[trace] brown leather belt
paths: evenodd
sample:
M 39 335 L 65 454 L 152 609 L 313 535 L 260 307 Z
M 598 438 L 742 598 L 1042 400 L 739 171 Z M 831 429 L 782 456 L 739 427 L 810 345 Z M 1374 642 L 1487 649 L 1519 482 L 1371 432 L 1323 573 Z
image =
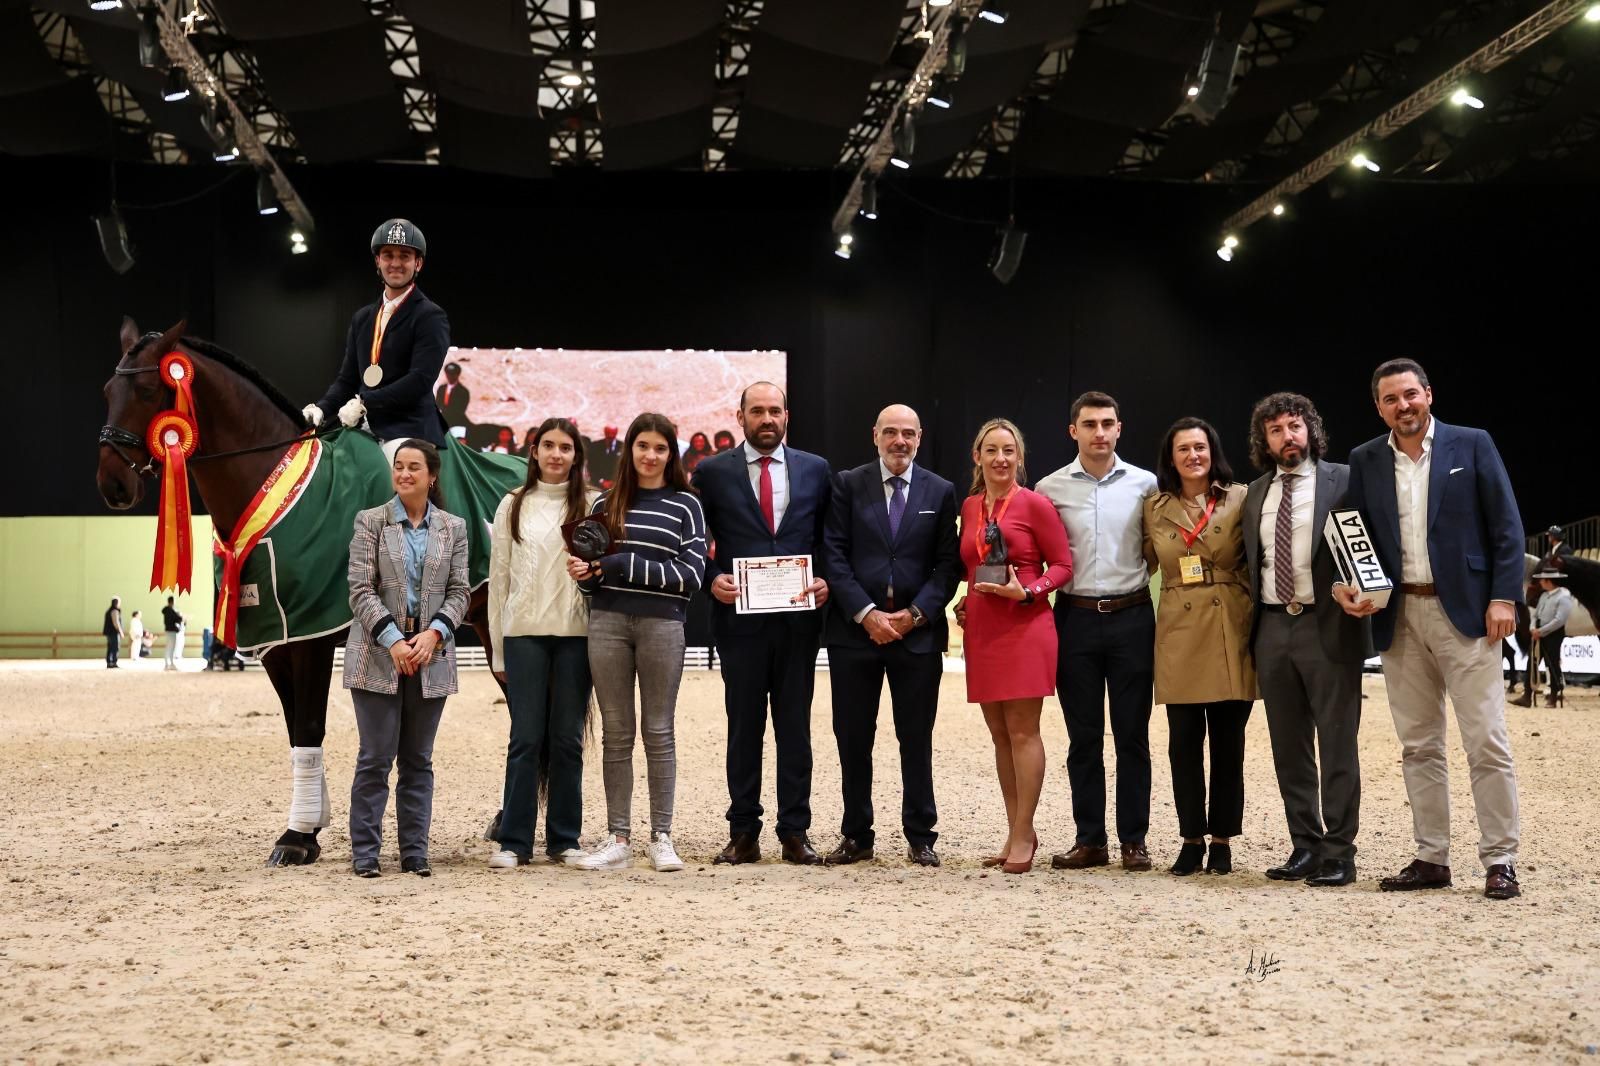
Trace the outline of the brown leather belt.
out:
M 1406 594 L 1430 597 L 1437 597 L 1436 586 L 1432 583 L 1401 583 L 1399 587 L 1400 591 Z
M 419 619 L 414 616 L 406 616 L 399 620 L 399 627 L 406 636 L 410 636 L 418 633 L 418 627 Z
M 1149 589 L 1145 587 L 1136 592 L 1119 597 L 1107 598 L 1067 595 L 1063 597 L 1066 603 L 1070 606 L 1082 609 L 1093 610 L 1099 613 L 1112 613 L 1150 601 Z

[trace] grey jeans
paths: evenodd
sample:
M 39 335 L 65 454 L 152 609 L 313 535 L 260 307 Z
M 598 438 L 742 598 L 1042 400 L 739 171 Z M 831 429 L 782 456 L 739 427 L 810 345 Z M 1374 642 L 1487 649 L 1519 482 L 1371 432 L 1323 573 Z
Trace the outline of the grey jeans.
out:
M 631 806 L 634 777 L 632 760 L 636 729 L 641 725 L 647 762 L 652 832 L 671 833 L 676 771 L 674 731 L 675 709 L 683 668 L 685 644 L 684 622 L 598 609 L 591 611 L 588 632 L 588 652 L 593 685 L 602 718 L 603 775 L 610 833 L 631 839 Z M 635 680 L 639 690 L 640 722 L 635 719 Z
M 446 698 L 423 698 L 420 675 L 400 676 L 398 691 L 392 695 L 356 689 L 350 690 L 359 734 L 359 750 L 351 787 L 350 835 L 353 860 L 379 858 L 382 822 L 389 795 L 390 768 L 398 761 L 399 772 L 396 788 L 396 816 L 401 858 L 427 858 L 434 783 L 431 756 Z

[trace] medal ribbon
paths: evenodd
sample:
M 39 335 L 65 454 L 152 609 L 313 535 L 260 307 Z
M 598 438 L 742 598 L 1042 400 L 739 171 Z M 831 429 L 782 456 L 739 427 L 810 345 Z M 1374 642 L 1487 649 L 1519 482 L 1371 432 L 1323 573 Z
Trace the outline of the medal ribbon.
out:
M 991 520 L 986 497 L 980 505 L 981 515 L 984 520 L 975 532 L 975 548 L 979 563 L 983 564 L 987 558 L 990 546 L 985 537 L 986 530 L 991 523 L 997 528 L 1017 490 L 1015 484 L 998 502 Z
M 1194 542 L 1208 525 L 1216 506 L 1216 496 L 1210 496 L 1205 510 L 1192 532 L 1180 529 L 1181 534 L 1184 540 L 1186 549 L 1191 549 Z
M 382 340 L 388 323 L 400 307 L 414 290 L 414 282 L 400 298 L 390 305 L 387 300 L 381 300 L 375 323 L 374 331 L 370 354 L 370 363 L 376 365 L 379 361 Z

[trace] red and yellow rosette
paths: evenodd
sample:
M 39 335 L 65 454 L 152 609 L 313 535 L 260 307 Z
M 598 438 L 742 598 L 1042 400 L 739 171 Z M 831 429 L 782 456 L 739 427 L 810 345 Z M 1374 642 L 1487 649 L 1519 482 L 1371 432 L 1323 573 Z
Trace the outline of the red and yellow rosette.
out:
M 157 415 L 147 429 L 146 446 L 150 454 L 162 467 L 157 533 L 151 589 L 164 591 L 175 587 L 183 593 L 189 592 L 192 572 L 191 519 L 186 461 L 198 447 L 198 428 L 191 414 L 169 409 Z M 162 372 L 165 378 L 167 364 L 164 358 Z
M 192 384 L 194 380 L 194 366 L 192 360 L 183 352 L 175 350 L 163 356 L 159 364 L 159 375 L 163 384 L 175 390 L 176 395 L 175 408 L 179 413 L 192 416 L 196 414 L 192 390 Z

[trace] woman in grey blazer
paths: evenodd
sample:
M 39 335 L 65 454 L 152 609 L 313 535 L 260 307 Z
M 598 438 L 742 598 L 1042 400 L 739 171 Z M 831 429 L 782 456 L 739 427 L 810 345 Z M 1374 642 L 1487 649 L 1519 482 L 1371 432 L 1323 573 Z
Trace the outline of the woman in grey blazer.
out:
M 343 683 L 351 692 L 359 735 L 359 752 L 351 789 L 350 830 L 354 872 L 363 878 L 380 876 L 381 823 L 388 798 L 390 768 L 399 760 L 395 807 L 403 871 L 429 877 L 428 840 L 433 789 L 432 748 L 447 695 L 457 691 L 454 630 L 461 622 L 469 601 L 467 531 L 463 519 L 445 512 L 438 484 L 439 451 L 429 442 L 408 438 L 396 451 L 393 466 L 394 499 L 356 515 L 349 564 L 350 601 L 354 617 L 346 648 Z

